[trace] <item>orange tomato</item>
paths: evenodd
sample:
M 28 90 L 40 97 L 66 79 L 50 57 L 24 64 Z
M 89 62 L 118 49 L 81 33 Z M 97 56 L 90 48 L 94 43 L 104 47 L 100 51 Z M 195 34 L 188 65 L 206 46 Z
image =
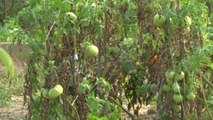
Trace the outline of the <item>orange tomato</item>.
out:
M 154 62 L 155 64 L 158 60 L 158 56 L 156 54 L 154 57 Z

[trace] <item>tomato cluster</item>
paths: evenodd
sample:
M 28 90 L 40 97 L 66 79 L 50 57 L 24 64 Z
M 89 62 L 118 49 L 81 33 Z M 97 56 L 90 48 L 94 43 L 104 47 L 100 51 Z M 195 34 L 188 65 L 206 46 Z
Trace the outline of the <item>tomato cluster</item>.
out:
M 188 90 L 189 91 L 186 96 L 184 96 L 180 93 L 182 92 L 181 89 L 182 86 L 180 86 L 179 82 L 183 80 L 185 77 L 185 73 L 183 71 L 177 72 L 171 71 L 173 70 L 169 70 L 165 72 L 165 76 L 166 80 L 163 86 L 162 87 L 162 91 L 165 93 L 172 92 L 173 94 L 173 101 L 177 104 L 181 103 L 181 101 L 182 103 L 185 97 L 188 100 L 194 100 L 196 96 L 192 91 Z M 174 109 L 175 112 L 179 112 L 181 109 L 179 105 L 176 105 Z

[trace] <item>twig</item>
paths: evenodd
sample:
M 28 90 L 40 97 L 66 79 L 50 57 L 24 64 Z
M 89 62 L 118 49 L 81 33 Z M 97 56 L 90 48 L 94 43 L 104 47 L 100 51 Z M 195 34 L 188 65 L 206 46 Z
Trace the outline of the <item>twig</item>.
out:
M 77 118 L 77 120 L 81 120 L 80 119 L 78 112 L 74 106 L 74 104 L 73 104 L 76 100 L 78 98 L 78 94 L 75 99 L 74 99 L 72 103 L 71 104 L 69 100 L 67 100 L 67 101 L 72 109 L 75 111 Z
M 53 108 L 56 114 L 59 119 L 60 120 L 62 120 L 59 114 L 55 108 L 56 107 Z
M 204 104 L 208 113 L 209 117 L 213 120 L 213 118 L 210 112 L 207 102 L 204 90 L 203 86 L 201 89 L 201 91 L 203 96 Z M 207 83 L 212 87 L 213 86 L 211 82 L 209 81 L 208 80 L 203 74 L 200 70 L 200 76 L 201 74 L 202 78 L 205 78 L 201 80 L 203 80 Z
M 72 101 L 71 105 L 74 106 L 76 99 L 77 101 L 78 96 L 78 94 L 75 99 Z
M 9 12 L 11 12 L 14 6 L 15 0 L 12 0 L 12 3 L 10 7 Z
M 137 120 L 133 117 L 135 116 L 132 114 L 121 105 L 111 97 L 108 98 L 117 105 L 125 112 L 130 116 L 132 120 Z
M 205 82 L 211 87 L 213 88 L 213 84 L 204 76 L 202 72 L 200 72 L 204 81 Z
M 201 89 L 202 91 L 204 102 L 204 104 L 208 113 L 209 117 L 213 120 L 212 114 L 211 114 L 207 103 L 205 94 L 203 88 Z
M 49 30 L 47 35 L 46 36 L 45 40 L 46 42 L 51 32 L 52 31 L 55 24 L 55 21 L 54 21 Z

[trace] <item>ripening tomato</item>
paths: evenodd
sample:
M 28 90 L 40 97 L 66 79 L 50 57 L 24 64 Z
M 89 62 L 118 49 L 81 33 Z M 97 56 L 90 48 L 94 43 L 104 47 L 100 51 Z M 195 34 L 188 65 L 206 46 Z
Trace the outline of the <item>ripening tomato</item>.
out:
M 154 62 L 155 64 L 158 60 L 158 56 L 156 54 L 154 57 Z

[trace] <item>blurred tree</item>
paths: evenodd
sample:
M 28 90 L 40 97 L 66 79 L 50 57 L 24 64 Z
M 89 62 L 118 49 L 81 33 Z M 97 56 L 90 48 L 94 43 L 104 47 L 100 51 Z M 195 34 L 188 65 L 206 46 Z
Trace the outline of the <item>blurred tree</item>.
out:
M 16 13 L 20 10 L 26 5 L 24 0 L 0 0 L 0 23 L 3 24 L 4 19 L 8 16 L 13 16 L 18 14 Z

